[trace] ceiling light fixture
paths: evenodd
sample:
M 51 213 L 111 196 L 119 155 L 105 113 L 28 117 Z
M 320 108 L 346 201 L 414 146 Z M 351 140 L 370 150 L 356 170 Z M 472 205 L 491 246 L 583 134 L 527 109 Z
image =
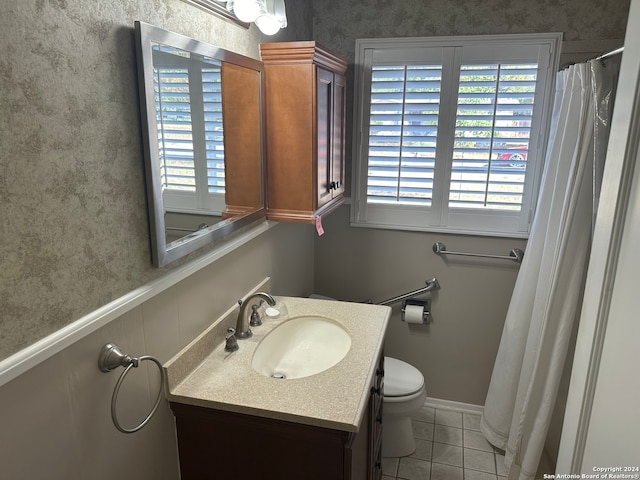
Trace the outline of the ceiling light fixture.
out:
M 262 1 L 258 0 L 236 0 L 227 2 L 227 8 L 232 10 L 238 19 L 244 22 L 249 23 L 253 22 L 262 14 L 263 8 Z
M 278 32 L 282 28 L 287 27 L 287 20 L 284 0 L 227 0 L 227 9 L 232 12 L 240 21 L 248 23 L 254 22 L 263 34 L 268 35 L 272 35 Z
M 255 20 L 255 23 L 262 33 L 266 35 L 273 35 L 278 32 L 281 28 L 285 28 L 287 25 L 287 21 L 284 0 L 264 0 L 265 8 L 266 11 Z

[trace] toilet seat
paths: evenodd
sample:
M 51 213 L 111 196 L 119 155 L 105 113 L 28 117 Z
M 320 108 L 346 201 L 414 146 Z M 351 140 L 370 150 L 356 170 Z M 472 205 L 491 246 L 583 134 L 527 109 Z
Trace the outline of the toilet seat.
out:
M 424 378 L 420 371 L 411 365 L 403 361 L 390 357 L 385 357 L 385 366 L 384 397 L 403 397 L 412 395 L 420 392 L 424 386 Z

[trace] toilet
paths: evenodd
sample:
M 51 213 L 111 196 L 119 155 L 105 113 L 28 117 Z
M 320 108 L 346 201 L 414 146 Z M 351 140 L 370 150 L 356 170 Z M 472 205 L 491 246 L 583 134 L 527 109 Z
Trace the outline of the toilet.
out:
M 408 363 L 392 357 L 385 357 L 384 377 L 382 457 L 399 457 L 411 455 L 415 450 L 415 443 L 411 419 L 423 406 L 427 396 L 423 376 L 420 371 Z

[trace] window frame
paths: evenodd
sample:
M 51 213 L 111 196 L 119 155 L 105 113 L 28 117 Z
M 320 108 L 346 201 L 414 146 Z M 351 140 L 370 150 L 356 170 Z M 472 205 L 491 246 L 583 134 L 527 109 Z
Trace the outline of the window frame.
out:
M 562 37 L 561 33 L 531 34 L 363 39 L 356 39 L 354 90 L 353 178 L 352 183 L 351 226 L 520 238 L 527 238 L 535 208 L 546 151 Z M 455 129 L 459 71 L 460 66 L 469 63 L 469 55 L 473 55 L 473 60 L 498 63 L 531 61 L 535 55 L 539 70 L 536 81 L 535 124 L 531 128 L 530 150 L 528 155 L 522 206 L 519 212 L 504 210 L 480 210 L 448 207 L 453 144 Z M 369 129 L 372 65 L 410 64 L 410 61 L 442 65 L 442 78 L 432 202 L 430 207 L 393 204 L 367 203 Z M 529 51 L 527 59 L 518 57 L 520 51 Z M 452 77 L 454 82 L 444 82 Z

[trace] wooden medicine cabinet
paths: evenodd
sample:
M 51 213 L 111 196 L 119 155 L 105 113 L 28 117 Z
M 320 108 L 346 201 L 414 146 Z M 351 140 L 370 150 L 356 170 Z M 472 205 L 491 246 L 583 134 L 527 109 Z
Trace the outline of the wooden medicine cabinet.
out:
M 307 223 L 313 223 L 334 210 L 344 202 L 346 85 L 345 76 L 347 60 L 312 41 L 260 44 L 260 50 L 265 72 L 265 93 L 267 144 L 267 216 L 270 220 Z

